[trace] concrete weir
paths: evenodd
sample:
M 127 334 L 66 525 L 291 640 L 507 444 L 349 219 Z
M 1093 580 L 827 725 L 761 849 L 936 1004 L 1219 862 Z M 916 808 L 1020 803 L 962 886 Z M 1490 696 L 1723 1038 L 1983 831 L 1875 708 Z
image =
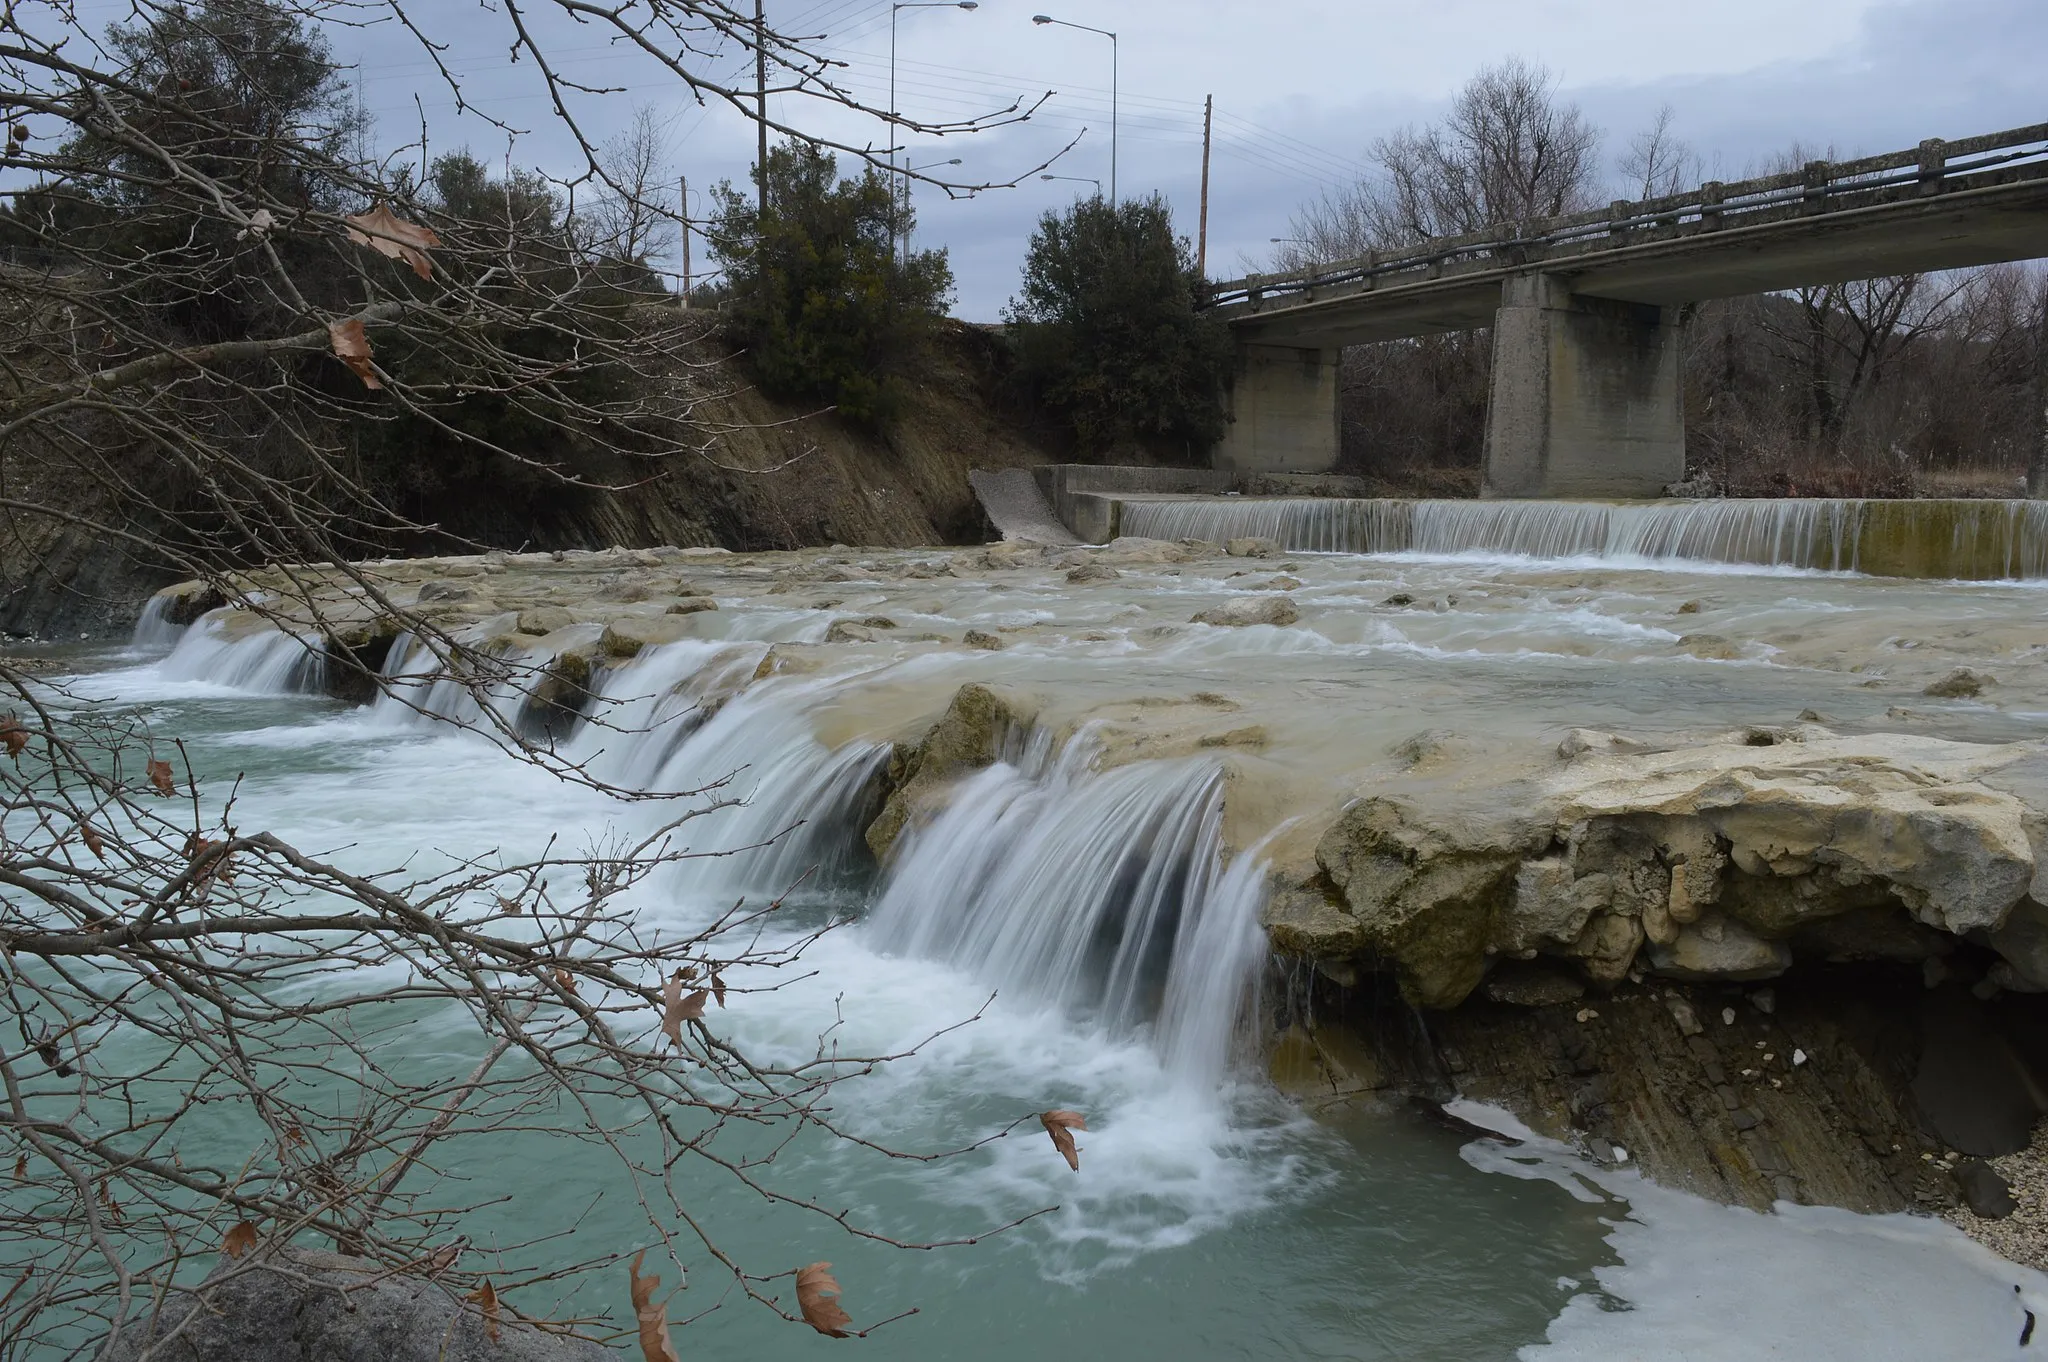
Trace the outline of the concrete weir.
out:
M 1617 562 L 1703 562 L 1862 573 L 1877 576 L 1946 580 L 2048 580 L 2048 503 L 2020 500 L 1745 499 L 1629 501 L 1419 500 L 1313 496 L 1223 496 L 1103 490 L 1069 494 L 1086 518 L 1074 524 L 1080 538 L 1097 544 L 1117 536 L 1216 542 L 1258 536 L 1293 552 L 1482 554 L 1531 559 L 1601 559 Z

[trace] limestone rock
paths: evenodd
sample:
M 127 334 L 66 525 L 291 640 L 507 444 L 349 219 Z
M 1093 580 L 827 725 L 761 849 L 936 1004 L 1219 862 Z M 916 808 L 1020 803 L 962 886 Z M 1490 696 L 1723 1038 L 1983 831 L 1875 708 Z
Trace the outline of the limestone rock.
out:
M 878 817 L 866 828 L 865 841 L 878 858 L 886 857 L 905 827 L 941 789 L 963 773 L 983 768 L 997 759 L 1009 734 L 1030 727 L 1031 714 L 1014 698 L 982 684 L 968 684 L 957 691 L 944 714 L 915 746 L 900 746 L 892 758 L 884 779 L 891 792 Z
M 1652 945 L 1648 957 L 1657 974 L 1686 981 L 1725 980 L 1746 981 L 1780 976 L 1791 964 L 1792 954 L 1783 943 L 1763 940 L 1729 917 L 1714 914 L 1684 928 L 1670 946 Z
M 645 649 L 676 642 L 691 636 L 691 629 L 682 617 L 664 615 L 660 616 L 627 616 L 616 618 L 606 625 L 600 640 L 601 649 L 613 658 L 630 659 Z
M 518 633 L 534 636 L 544 636 L 569 627 L 576 623 L 575 617 L 568 609 L 557 606 L 541 606 L 519 611 L 516 627 Z
M 1925 687 L 1921 694 L 1936 698 L 1974 698 L 1981 695 L 1986 686 L 1993 683 L 1993 678 L 1985 674 L 1963 666 L 1954 670 Z
M 476 593 L 469 584 L 458 581 L 436 579 L 425 582 L 418 589 L 417 600 L 422 603 L 441 601 L 457 601 L 472 599 Z
M 418 1276 L 391 1272 L 368 1260 L 291 1246 L 254 1262 L 223 1261 L 208 1279 L 204 1305 L 185 1295 L 172 1296 L 155 1320 L 130 1324 L 110 1352 L 99 1354 L 115 1362 L 134 1362 L 145 1354 L 172 1362 L 190 1359 L 232 1359 L 236 1362 L 605 1362 L 618 1356 L 598 1343 L 546 1333 L 501 1310 L 495 1340 L 489 1335 L 479 1306 L 462 1300 L 456 1290 Z
M 1301 612 L 1290 597 L 1281 595 L 1272 597 L 1233 599 L 1220 606 L 1200 612 L 1191 617 L 1191 622 L 1223 627 L 1242 627 L 1254 625 L 1289 626 L 1299 620 Z
M 1225 546 L 1226 553 L 1233 557 L 1266 558 L 1276 556 L 1283 551 L 1278 542 L 1268 537 L 1242 537 L 1228 540 Z
M 664 614 L 672 616 L 676 616 L 715 611 L 719 608 L 716 601 L 707 597 L 697 596 L 688 596 L 673 601 L 665 607 Z
M 1201 556 L 1202 549 L 1175 542 L 1134 537 L 1120 537 L 1101 547 L 1089 551 L 1086 557 L 1096 562 L 1114 566 L 1133 566 L 1186 563 Z
M 1274 948 L 1281 953 L 1306 959 L 1346 959 L 1358 953 L 1366 944 L 1363 928 L 1341 902 L 1320 886 L 1277 886 L 1268 900 L 1261 919 Z
M 1084 584 L 1116 580 L 1122 575 L 1117 569 L 1101 562 L 1085 562 L 1068 571 L 1064 580 L 1071 584 Z
M 1695 657 L 1707 660 L 1736 660 L 1743 656 L 1741 645 L 1724 637 L 1708 633 L 1695 633 L 1681 636 L 1677 641 L 1677 646 Z
M 835 620 L 827 630 L 824 641 L 829 644 L 856 643 L 871 643 L 875 641 L 874 633 L 849 620 Z
M 227 604 L 225 596 L 217 586 L 197 580 L 171 585 L 155 593 L 155 599 L 165 603 L 163 618 L 169 623 L 188 626 L 204 615 Z
M 962 641 L 965 646 L 971 649 L 990 651 L 999 651 L 1004 647 L 1003 640 L 995 634 L 980 630 L 968 630 L 964 636 Z
M 561 650 L 543 669 L 530 695 L 533 703 L 574 713 L 579 712 L 592 696 L 592 680 L 597 668 L 597 657 L 594 649 L 578 648 Z
M 1498 829 L 1468 829 L 1429 819 L 1403 801 L 1373 796 L 1350 806 L 1317 845 L 1316 859 L 1361 925 L 1367 950 L 1396 968 L 1404 996 L 1420 1007 L 1448 1008 L 1463 1000 L 1485 975 L 1492 920 L 1508 903 L 1522 848 L 1503 840 Z

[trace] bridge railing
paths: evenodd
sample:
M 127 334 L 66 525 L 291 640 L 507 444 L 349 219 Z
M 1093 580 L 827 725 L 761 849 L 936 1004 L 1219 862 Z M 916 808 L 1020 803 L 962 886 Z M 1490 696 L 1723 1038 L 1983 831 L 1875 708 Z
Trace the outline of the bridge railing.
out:
M 1989 180 L 2021 165 L 2048 167 L 2048 122 L 1956 141 L 1929 139 L 1912 149 L 1842 162 L 1815 161 L 1795 170 L 1728 184 L 1713 181 L 1679 194 L 1637 201 L 1620 200 L 1604 208 L 1517 223 L 1500 223 L 1466 235 L 1435 239 L 1286 273 L 1258 274 L 1209 286 L 1208 305 L 1247 304 L 1250 310 L 1312 300 L 1317 290 L 1353 285 L 1372 287 L 1389 276 L 1417 275 L 1430 279 L 1453 263 L 1534 264 L 1551 248 L 1602 242 L 1622 244 L 1629 233 L 1657 227 L 1715 231 L 1789 207 L 1820 214 L 1842 206 L 1846 198 L 1913 185 L 1918 195 L 1935 195 Z

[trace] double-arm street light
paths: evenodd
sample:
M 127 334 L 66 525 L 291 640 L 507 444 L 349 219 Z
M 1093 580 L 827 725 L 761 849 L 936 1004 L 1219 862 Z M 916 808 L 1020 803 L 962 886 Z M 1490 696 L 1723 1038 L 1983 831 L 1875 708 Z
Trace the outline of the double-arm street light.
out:
M 896 0 L 891 6 L 890 41 L 890 90 L 889 109 L 891 120 L 890 166 L 893 172 L 896 165 L 896 144 L 900 129 L 897 101 L 897 16 L 904 8 L 954 8 L 971 12 L 978 8 L 977 0 Z M 916 168 L 907 168 L 900 183 L 899 194 L 907 211 L 909 195 L 909 175 Z M 908 231 L 904 235 L 903 249 L 906 256 L 908 251 Z M 959 164 L 958 159 L 938 164 Z
M 1117 200 L 1116 184 L 1117 158 L 1117 83 L 1118 49 L 1117 34 L 1111 31 L 1063 20 L 1042 14 L 1033 16 L 1032 22 L 1036 25 L 1051 25 L 1064 26 L 1098 34 L 1110 38 L 1112 45 L 1112 160 L 1110 182 L 1110 198 L 1113 205 Z

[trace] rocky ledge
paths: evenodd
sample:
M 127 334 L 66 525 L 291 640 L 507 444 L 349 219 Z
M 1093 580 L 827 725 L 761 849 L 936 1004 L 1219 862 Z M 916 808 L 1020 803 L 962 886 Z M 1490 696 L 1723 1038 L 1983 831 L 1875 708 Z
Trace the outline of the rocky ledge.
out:
M 892 741 L 862 832 L 878 861 L 967 774 L 1034 729 L 1062 743 L 1085 729 L 1102 763 L 1204 756 L 1225 766 L 1225 839 L 1241 854 L 1276 827 L 1266 924 L 1279 964 L 1259 1015 L 1276 1078 L 1313 1105 L 1461 1095 L 1502 1103 L 1548 1133 L 1724 1200 L 1760 1206 L 1785 1198 L 1870 1210 L 1941 1209 L 1978 1223 L 2007 1213 L 2048 1095 L 2048 766 L 2038 745 L 1849 729 L 1813 714 L 1789 724 L 1716 729 L 1487 735 L 1430 728 L 1389 744 L 1368 726 L 1404 698 L 1384 690 L 1332 691 L 1347 707 L 1304 704 L 1288 659 L 1361 630 L 1505 619 L 1535 599 L 1581 608 L 1599 583 L 1539 574 L 1454 594 L 1433 581 L 1358 581 L 1378 567 L 1283 561 L 1266 540 L 1214 545 L 1124 540 L 1096 550 L 1007 544 L 951 552 L 734 555 L 696 549 L 513 555 L 364 565 L 352 575 L 283 569 L 165 592 L 158 616 L 227 633 L 280 626 L 322 636 L 329 690 L 360 699 L 410 613 L 526 670 L 526 716 L 552 736 L 574 719 L 607 673 L 685 637 L 751 648 L 710 703 L 780 672 L 817 670 L 833 657 L 930 660 L 858 698 L 859 737 Z M 1680 585 L 1637 632 L 1659 663 L 1743 685 L 1771 654 L 1895 727 L 1961 726 L 1990 682 L 1954 683 L 1958 664 L 1999 657 L 1999 692 L 2037 708 L 2034 629 L 1977 624 L 1934 642 L 1880 636 L 1839 608 L 1804 632 L 1740 638 L 1745 603 L 1719 603 L 1714 636 L 1691 630 L 1704 607 Z M 810 641 L 742 644 L 727 617 L 746 610 L 822 612 Z M 1061 657 L 1115 657 L 1113 681 L 1066 686 Z M 1210 689 L 1163 693 L 1221 655 L 1219 640 L 1244 640 Z

